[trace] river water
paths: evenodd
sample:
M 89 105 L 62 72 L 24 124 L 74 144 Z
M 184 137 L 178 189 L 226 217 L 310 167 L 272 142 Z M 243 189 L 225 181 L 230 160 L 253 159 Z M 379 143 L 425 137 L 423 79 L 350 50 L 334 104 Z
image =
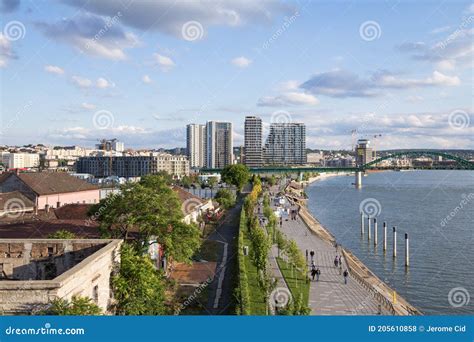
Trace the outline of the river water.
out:
M 349 249 L 379 277 L 425 314 L 429 315 L 466 314 L 474 314 L 474 171 L 433 170 L 429 171 L 386 172 L 372 173 L 363 178 L 363 189 L 354 189 L 354 176 L 341 176 L 324 179 L 311 184 L 306 190 L 309 198 L 308 206 L 313 215 L 334 235 L 339 243 Z M 361 237 L 360 222 L 360 210 L 377 217 L 378 225 L 378 246 L 374 247 L 373 239 L 369 242 L 367 236 L 367 221 L 365 225 L 365 235 Z M 404 268 L 404 234 L 408 232 L 410 248 L 410 267 Z M 397 226 L 397 258 L 392 257 L 392 226 Z M 388 240 L 386 253 L 383 252 L 383 229 L 381 224 L 387 222 Z

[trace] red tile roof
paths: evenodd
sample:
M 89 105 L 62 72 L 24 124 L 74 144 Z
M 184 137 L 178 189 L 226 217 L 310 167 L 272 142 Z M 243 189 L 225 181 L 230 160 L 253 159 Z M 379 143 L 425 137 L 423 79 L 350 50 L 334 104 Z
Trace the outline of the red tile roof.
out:
M 66 220 L 79 219 L 85 220 L 89 219 L 88 212 L 92 205 L 90 204 L 68 204 L 60 207 L 54 210 L 55 215 L 59 219 L 68 219 Z
M 14 191 L 12 192 L 0 193 L 0 211 L 3 210 L 13 209 L 25 208 L 30 208 L 34 207 L 34 202 L 25 196 L 19 191 Z
M 28 173 L 10 174 L 10 176 L 15 176 L 20 179 L 38 195 L 45 195 L 83 191 L 90 190 L 97 190 L 98 187 L 78 178 L 72 176 L 66 173 L 58 172 L 42 172 L 34 173 Z

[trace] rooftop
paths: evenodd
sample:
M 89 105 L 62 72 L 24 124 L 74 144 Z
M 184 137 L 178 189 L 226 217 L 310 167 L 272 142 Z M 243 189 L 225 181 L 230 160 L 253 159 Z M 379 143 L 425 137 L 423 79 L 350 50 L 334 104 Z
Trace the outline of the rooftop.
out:
M 37 194 L 40 195 L 47 195 L 92 190 L 98 189 L 98 187 L 78 178 L 72 176 L 66 173 L 58 172 L 31 172 L 29 173 L 21 173 L 17 174 L 13 173 L 9 173 L 0 178 L 0 184 L 10 177 L 17 177 Z

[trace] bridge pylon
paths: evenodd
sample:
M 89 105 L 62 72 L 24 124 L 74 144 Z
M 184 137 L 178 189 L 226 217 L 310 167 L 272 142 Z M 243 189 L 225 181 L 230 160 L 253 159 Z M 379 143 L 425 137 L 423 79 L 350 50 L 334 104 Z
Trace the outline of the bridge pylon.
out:
M 362 171 L 356 171 L 355 174 L 355 188 L 358 189 L 362 188 Z

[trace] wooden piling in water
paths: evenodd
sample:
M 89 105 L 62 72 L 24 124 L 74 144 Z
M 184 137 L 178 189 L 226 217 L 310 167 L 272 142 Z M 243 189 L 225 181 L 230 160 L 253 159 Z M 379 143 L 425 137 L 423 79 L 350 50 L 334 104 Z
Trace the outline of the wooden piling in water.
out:
M 396 227 L 394 225 L 393 230 L 393 257 L 394 259 L 397 255 L 397 245 L 396 241 L 397 237 Z
M 368 236 L 368 240 L 372 239 L 371 238 L 371 219 L 369 214 L 368 219 L 368 230 L 367 228 Z
M 409 242 L 408 233 L 405 233 L 405 266 L 408 267 L 409 265 Z
M 374 246 L 377 246 L 378 240 L 377 242 L 378 238 L 378 231 L 377 220 L 378 219 L 374 218 Z

